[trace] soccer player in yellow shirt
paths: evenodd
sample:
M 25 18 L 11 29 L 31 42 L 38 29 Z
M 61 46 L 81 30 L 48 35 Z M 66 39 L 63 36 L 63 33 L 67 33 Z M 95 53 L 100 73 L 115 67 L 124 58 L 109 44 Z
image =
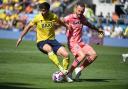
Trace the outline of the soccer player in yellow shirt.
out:
M 54 25 L 57 23 L 62 24 L 60 25 L 67 26 L 61 22 L 57 16 L 57 15 L 54 14 L 49 11 L 50 7 L 49 3 L 45 2 L 39 4 L 40 13 L 36 15 L 34 19 L 31 21 L 29 23 L 24 29 L 16 44 L 16 47 L 18 47 L 18 46 L 22 41 L 22 40 L 25 35 L 30 29 L 31 28 L 34 26 L 36 26 L 37 42 L 37 46 L 40 51 L 48 55 L 49 58 L 60 70 L 61 71 L 65 74 L 66 74 L 66 70 L 68 69 L 69 63 L 69 55 L 65 48 L 55 39 L 55 34 Z M 63 65 L 62 67 L 58 60 L 57 55 L 63 57 Z M 72 80 L 66 78 L 68 82 L 72 82 Z

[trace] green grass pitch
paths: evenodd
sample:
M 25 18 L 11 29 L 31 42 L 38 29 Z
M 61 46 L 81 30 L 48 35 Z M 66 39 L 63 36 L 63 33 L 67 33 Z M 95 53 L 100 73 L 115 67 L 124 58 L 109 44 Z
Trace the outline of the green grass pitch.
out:
M 52 73 L 56 71 L 57 71 L 57 69 L 55 65 L 53 65 L 46 55 L 42 54 L 36 47 L 36 43 L 32 41 L 23 41 L 19 47 L 17 48 L 15 47 L 16 41 L 17 40 L 10 40 L 0 39 L 0 89 L 128 89 L 128 61 L 127 59 L 126 63 L 122 63 L 122 58 L 121 54 L 124 53 L 128 53 L 128 48 L 118 47 L 97 46 L 95 45 L 93 46 L 96 51 L 98 55 L 98 57 L 95 62 L 88 66 L 86 70 L 83 71 L 81 77 L 80 82 L 66 83 L 54 83 L 51 78 Z M 71 62 L 73 61 L 73 57 L 70 53 L 71 58 Z

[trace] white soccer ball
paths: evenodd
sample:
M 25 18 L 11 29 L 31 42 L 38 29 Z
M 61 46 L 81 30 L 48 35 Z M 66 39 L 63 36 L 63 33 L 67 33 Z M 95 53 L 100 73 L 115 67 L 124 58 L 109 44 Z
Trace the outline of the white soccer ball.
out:
M 64 76 L 62 72 L 61 71 L 58 71 L 54 72 L 52 76 L 52 80 L 55 82 L 63 82 L 64 78 Z

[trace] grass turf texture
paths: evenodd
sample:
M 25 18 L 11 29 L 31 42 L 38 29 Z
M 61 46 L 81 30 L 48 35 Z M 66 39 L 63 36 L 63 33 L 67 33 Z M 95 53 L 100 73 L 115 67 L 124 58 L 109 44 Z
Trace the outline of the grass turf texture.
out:
M 93 46 L 96 51 L 97 51 L 98 57 L 96 61 L 92 64 L 85 70 L 82 72 L 82 76 L 79 78 L 81 78 L 79 82 L 67 83 L 54 83 L 51 78 L 52 73 L 56 71 L 57 71 L 57 69 L 55 65 L 53 65 L 46 55 L 42 54 L 36 47 L 36 46 L 35 42 L 31 41 L 23 41 L 23 42 L 17 49 L 15 46 L 16 40 L 10 40 L 0 39 L 0 89 L 127 89 L 128 87 L 128 59 L 126 63 L 122 63 L 122 58 L 121 54 L 123 53 L 127 53 L 128 52 L 128 48 L 117 47 L 97 46 Z M 73 57 L 70 53 L 71 58 L 71 62 L 73 61 Z

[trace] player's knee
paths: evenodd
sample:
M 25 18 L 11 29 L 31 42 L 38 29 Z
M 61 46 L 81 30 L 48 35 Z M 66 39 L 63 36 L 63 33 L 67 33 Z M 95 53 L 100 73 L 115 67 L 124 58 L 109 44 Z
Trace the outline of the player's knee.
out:
M 94 54 L 93 60 L 95 60 L 97 58 L 97 54 Z
M 83 55 L 79 55 L 79 58 L 81 62 L 85 57 L 84 53 Z
M 83 55 L 82 54 L 81 59 L 84 59 L 85 57 L 85 55 Z
M 90 56 L 90 60 L 94 61 L 97 57 L 97 54 L 93 54 Z
M 47 52 L 51 52 L 52 51 L 52 47 L 50 45 L 46 44 L 43 46 L 43 50 Z
M 68 58 L 69 56 L 68 52 L 64 52 L 63 55 L 65 58 Z

